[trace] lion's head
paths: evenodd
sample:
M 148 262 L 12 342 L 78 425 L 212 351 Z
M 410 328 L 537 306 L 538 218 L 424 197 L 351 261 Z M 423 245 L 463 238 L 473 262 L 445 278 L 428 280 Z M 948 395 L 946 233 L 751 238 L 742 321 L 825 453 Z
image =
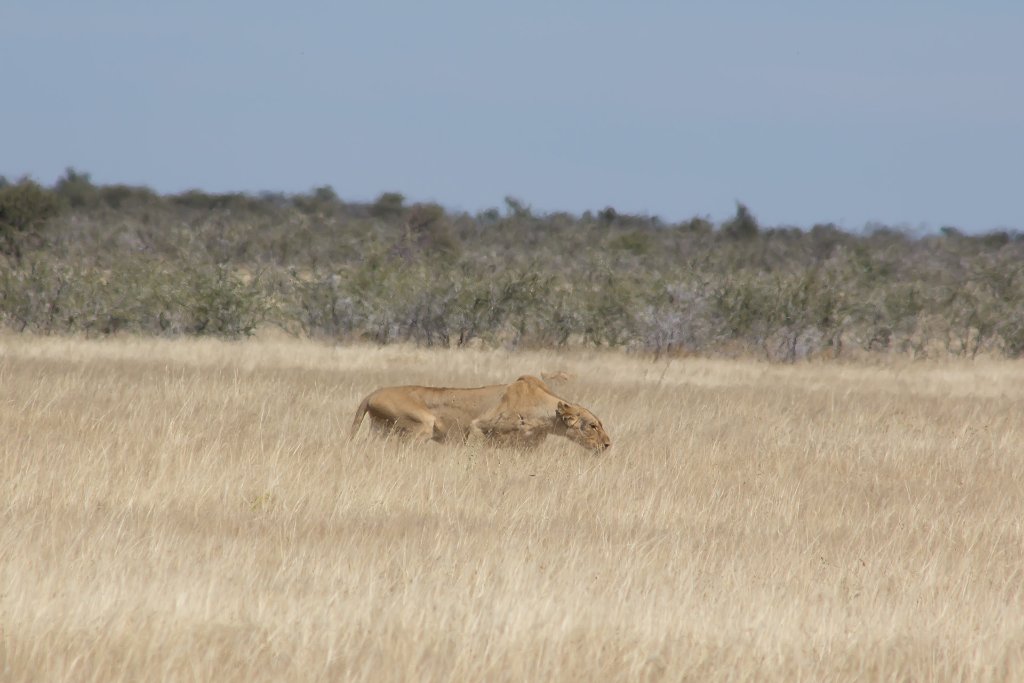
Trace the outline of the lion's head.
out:
M 592 413 L 582 406 L 559 401 L 556 410 L 557 417 L 565 426 L 565 436 L 583 447 L 599 451 L 607 449 L 611 444 L 611 440 L 599 419 Z

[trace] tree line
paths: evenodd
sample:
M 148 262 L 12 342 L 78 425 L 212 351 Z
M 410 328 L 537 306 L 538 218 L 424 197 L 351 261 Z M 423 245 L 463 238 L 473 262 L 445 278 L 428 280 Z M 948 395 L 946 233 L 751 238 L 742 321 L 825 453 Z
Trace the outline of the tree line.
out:
M 146 187 L 94 184 L 88 174 L 70 169 L 52 186 L 0 177 L 0 327 L 43 334 L 113 334 L 249 336 L 262 326 L 273 325 L 294 335 L 342 342 L 412 342 L 428 346 L 611 347 L 657 354 L 757 355 L 776 361 L 900 352 L 915 357 L 996 355 L 1019 357 L 1024 351 L 1024 235 L 1009 230 L 969 235 L 950 226 L 924 236 L 881 225 L 850 233 L 832 225 L 766 227 L 740 202 L 731 218 L 717 224 L 704 216 L 673 222 L 606 209 L 579 214 L 536 212 L 517 198 L 476 214 L 449 211 L 434 203 L 409 203 L 399 192 L 385 192 L 372 202 L 346 202 L 328 185 L 303 193 L 159 194 Z

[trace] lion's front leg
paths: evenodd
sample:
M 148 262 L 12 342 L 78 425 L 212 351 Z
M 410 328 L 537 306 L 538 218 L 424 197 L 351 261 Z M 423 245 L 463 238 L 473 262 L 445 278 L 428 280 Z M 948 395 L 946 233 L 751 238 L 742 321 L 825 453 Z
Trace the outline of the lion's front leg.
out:
M 535 447 L 541 443 L 547 435 L 547 431 L 544 427 L 518 413 L 500 413 L 492 417 L 486 416 L 473 421 L 470 432 L 494 446 L 521 447 Z
M 503 412 L 498 414 L 480 416 L 471 423 L 471 435 L 488 440 L 501 440 L 509 435 L 518 431 L 521 425 L 521 418 Z

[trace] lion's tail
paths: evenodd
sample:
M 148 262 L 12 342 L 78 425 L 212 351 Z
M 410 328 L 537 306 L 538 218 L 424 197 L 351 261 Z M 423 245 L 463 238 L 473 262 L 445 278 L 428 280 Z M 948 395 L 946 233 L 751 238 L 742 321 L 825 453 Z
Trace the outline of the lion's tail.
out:
M 351 432 L 351 436 L 353 439 L 356 435 L 363 419 L 368 409 L 369 401 L 370 397 L 368 395 L 361 403 L 357 410 L 352 425 Z

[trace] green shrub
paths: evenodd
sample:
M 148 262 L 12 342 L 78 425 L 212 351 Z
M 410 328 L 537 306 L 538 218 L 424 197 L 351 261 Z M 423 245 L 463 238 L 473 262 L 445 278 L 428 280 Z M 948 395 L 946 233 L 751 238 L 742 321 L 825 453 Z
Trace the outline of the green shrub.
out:
M 724 237 L 734 240 L 751 240 L 758 236 L 759 226 L 756 220 L 749 210 L 747 206 L 737 201 L 736 210 L 734 217 L 722 225 L 721 232 Z
M 642 255 L 646 254 L 653 249 L 653 239 L 646 231 L 638 230 L 634 230 L 612 238 L 609 242 L 609 248 L 613 249 L 626 251 L 636 255 Z
M 66 303 L 73 291 L 74 279 L 72 272 L 69 268 L 53 264 L 44 258 L 33 258 L 15 268 L 0 268 L 0 320 L 5 326 L 20 332 L 26 331 L 45 334 L 67 329 L 63 323 L 66 312 Z
M 188 272 L 188 277 L 179 293 L 177 302 L 185 317 L 184 332 L 188 334 L 218 336 L 232 338 L 252 335 L 258 325 L 266 320 L 271 307 L 269 297 L 260 285 L 258 277 L 247 283 L 223 264 L 210 268 L 198 268 Z
M 25 245 L 30 238 L 36 235 L 38 230 L 59 213 L 59 203 L 53 192 L 26 178 L 15 184 L 0 188 L 0 253 L 13 257 L 16 261 L 20 261 Z
M 385 220 L 394 219 L 400 217 L 404 210 L 404 205 L 405 197 L 401 193 L 393 192 L 387 192 L 380 194 L 371 207 L 370 212 L 372 216 Z
M 76 171 L 74 168 L 68 167 L 63 175 L 57 182 L 54 189 L 57 195 L 73 209 L 78 209 L 96 206 L 99 193 L 91 180 L 90 174 Z
M 309 215 L 334 216 L 344 208 L 344 204 L 330 185 L 316 187 L 309 195 L 297 195 L 292 199 L 294 206 L 301 212 Z
M 123 185 L 108 185 L 99 187 L 97 193 L 98 201 L 108 208 L 116 211 L 133 205 L 138 207 L 153 206 L 159 203 L 160 198 L 154 191 L 146 187 Z
M 457 257 L 460 251 L 460 243 L 443 208 L 436 204 L 416 204 L 409 209 L 406 219 L 409 243 L 415 250 L 434 254 L 438 254 L 452 258 Z

